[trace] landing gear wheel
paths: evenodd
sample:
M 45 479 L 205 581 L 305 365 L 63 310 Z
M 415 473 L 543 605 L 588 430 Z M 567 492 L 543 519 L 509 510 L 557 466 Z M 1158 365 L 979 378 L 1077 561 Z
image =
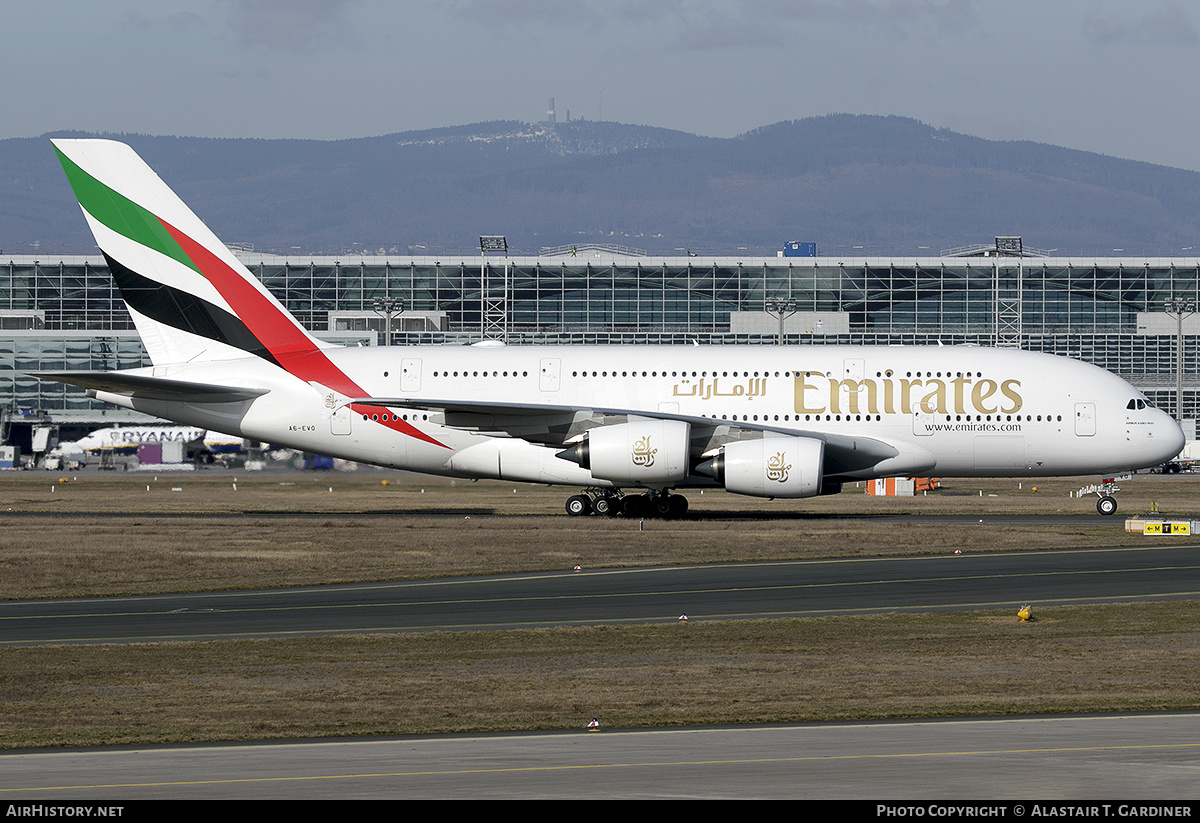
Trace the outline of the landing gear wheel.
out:
M 592 504 L 592 508 L 597 515 L 605 516 L 610 514 L 613 507 L 611 498 L 602 496 L 597 498 Z
M 592 510 L 592 503 L 586 495 L 575 495 L 568 498 L 566 502 L 566 511 L 571 516 L 587 516 Z
M 647 511 L 652 510 L 649 499 L 646 495 L 627 495 L 621 499 L 621 513 L 627 517 L 640 517 L 647 513 Z
M 1117 509 L 1117 503 L 1116 499 L 1110 496 L 1101 496 L 1097 503 L 1097 510 L 1102 515 L 1111 515 L 1115 513 Z

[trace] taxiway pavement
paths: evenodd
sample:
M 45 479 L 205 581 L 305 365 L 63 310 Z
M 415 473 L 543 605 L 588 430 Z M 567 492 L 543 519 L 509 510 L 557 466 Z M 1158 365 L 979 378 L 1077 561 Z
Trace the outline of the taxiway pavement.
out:
M 242 591 L 187 593 L 146 596 L 17 601 L 0 602 L 0 644 L 109 643 L 333 634 L 495 629 L 672 621 L 686 614 L 690 620 L 768 618 L 892 611 L 968 610 L 1053 605 L 1200 597 L 1200 546 L 1125 548 L 875 558 L 590 570 Z

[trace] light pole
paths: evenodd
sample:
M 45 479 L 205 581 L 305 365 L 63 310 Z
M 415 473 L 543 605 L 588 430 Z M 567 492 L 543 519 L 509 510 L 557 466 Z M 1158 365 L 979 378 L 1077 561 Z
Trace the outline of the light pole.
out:
M 778 326 L 777 345 L 783 345 L 784 339 L 784 322 L 786 318 L 791 316 L 797 312 L 796 303 L 794 299 L 783 299 L 771 298 L 766 301 L 765 305 L 765 309 L 770 315 L 778 317 Z
M 1177 321 L 1176 379 L 1176 407 L 1177 419 L 1182 426 L 1183 416 L 1183 392 L 1184 346 L 1183 323 L 1185 318 L 1197 313 L 1197 304 L 1195 298 L 1181 298 L 1175 297 L 1167 299 L 1164 303 L 1164 312 L 1170 317 L 1174 317 Z
M 403 313 L 404 309 L 404 301 L 399 298 L 387 296 L 374 298 L 372 311 L 385 317 L 384 346 L 390 346 L 390 337 L 392 329 L 392 318 Z

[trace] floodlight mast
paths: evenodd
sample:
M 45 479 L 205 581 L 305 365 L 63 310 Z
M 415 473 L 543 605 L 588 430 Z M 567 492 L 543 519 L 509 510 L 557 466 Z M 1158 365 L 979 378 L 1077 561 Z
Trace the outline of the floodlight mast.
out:
M 995 236 L 995 245 L 993 253 L 993 286 L 995 327 L 994 344 L 999 347 L 1020 348 L 1022 341 L 1023 307 L 1023 241 L 1021 236 Z M 1002 276 L 1001 258 L 1016 258 L 1015 285 L 1011 274 L 1007 272 Z
M 491 339 L 507 340 L 507 298 L 510 288 L 509 280 L 508 251 L 506 237 L 502 235 L 479 236 L 481 255 L 481 274 L 480 283 L 481 305 L 481 335 L 484 340 Z M 504 262 L 501 277 L 493 274 L 487 260 L 489 254 L 503 254 Z
M 502 253 L 507 256 L 508 249 L 506 240 L 506 236 L 479 236 L 481 253 L 485 255 L 489 252 L 497 252 Z
M 797 311 L 797 305 L 795 300 L 791 298 L 784 299 L 774 298 L 770 298 L 765 303 L 765 310 L 770 314 L 778 318 L 778 324 L 777 345 L 783 345 L 784 341 L 784 322 L 786 318 L 794 315 Z
M 403 299 L 389 296 L 373 298 L 373 311 L 385 318 L 384 341 L 385 346 L 391 346 L 392 318 L 403 313 L 405 306 Z
M 1183 416 L 1183 383 L 1184 361 L 1184 345 L 1183 320 L 1197 313 L 1197 303 L 1195 298 L 1172 297 L 1164 301 L 1164 313 L 1177 320 L 1176 375 L 1176 419 L 1182 426 Z

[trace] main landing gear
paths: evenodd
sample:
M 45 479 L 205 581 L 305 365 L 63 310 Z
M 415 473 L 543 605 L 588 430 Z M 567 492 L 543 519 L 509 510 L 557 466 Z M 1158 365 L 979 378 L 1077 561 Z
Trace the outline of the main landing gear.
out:
M 668 490 L 652 491 L 645 494 L 622 495 L 619 491 L 604 489 L 590 489 L 581 494 L 571 496 L 566 502 L 566 512 L 572 516 L 583 516 L 594 514 L 602 516 L 651 517 L 674 519 L 684 516 L 688 509 L 688 500 L 681 495 L 671 494 Z

